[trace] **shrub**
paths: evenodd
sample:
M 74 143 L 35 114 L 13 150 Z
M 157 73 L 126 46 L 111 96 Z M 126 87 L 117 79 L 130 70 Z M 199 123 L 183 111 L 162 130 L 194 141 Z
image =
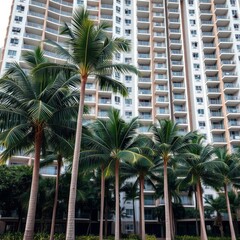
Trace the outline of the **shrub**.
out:
M 155 235 L 146 235 L 146 240 L 157 240 L 157 239 Z

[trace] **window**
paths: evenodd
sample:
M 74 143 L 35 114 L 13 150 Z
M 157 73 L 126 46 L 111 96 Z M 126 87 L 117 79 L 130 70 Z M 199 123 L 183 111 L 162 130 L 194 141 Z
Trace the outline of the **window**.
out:
M 125 81 L 128 82 L 132 81 L 132 76 L 127 75 L 126 77 L 125 75 Z
M 192 54 L 194 59 L 198 59 L 199 58 L 199 54 L 198 53 L 194 53 Z
M 125 98 L 125 104 L 128 105 L 132 105 L 132 99 L 127 98 L 126 100 Z
M 240 45 L 237 45 L 237 49 L 240 53 Z
M 239 30 L 239 24 L 234 24 L 234 28 L 235 30 Z
M 192 15 L 196 14 L 195 13 L 195 10 L 189 10 L 189 14 Z
M 196 81 L 200 81 L 201 80 L 201 76 L 199 75 L 194 75 L 194 77 Z
M 132 112 L 130 111 L 125 111 L 125 116 L 128 118 L 132 117 Z
M 125 19 L 125 23 L 128 25 L 131 24 L 131 20 L 129 19 Z
M 131 14 L 131 10 L 127 9 L 125 9 L 125 13 L 126 15 L 130 15 Z
M 115 72 L 115 77 L 118 81 L 120 78 L 120 73 L 119 72 Z
M 200 68 L 200 64 L 193 64 L 194 69 L 197 70 Z
M 83 5 L 84 3 L 84 1 L 82 0 L 77 0 L 77 4 L 79 5 Z
M 237 41 L 240 41 L 240 34 L 235 34 L 235 37 Z
M 120 4 L 122 2 L 120 0 L 116 0 L 118 1 L 116 2 Z
M 13 27 L 12 30 L 13 33 L 16 34 L 21 32 L 21 28 Z
M 121 29 L 118 27 L 116 27 L 115 30 L 117 34 L 120 34 Z
M 197 111 L 199 115 L 204 115 L 204 109 L 198 109 Z
M 17 53 L 17 51 L 13 50 L 8 50 L 8 56 L 11 57 L 15 57 Z
M 15 16 L 14 20 L 17 22 L 22 22 L 23 18 L 24 17 L 19 16 Z
M 131 0 L 125 0 L 125 4 L 128 6 L 131 5 Z
M 211 194 L 205 194 L 205 198 L 208 200 L 209 200 L 213 199 L 213 195 Z
M 115 103 L 118 104 L 120 103 L 120 97 L 119 96 L 115 96 Z
M 119 54 L 121 53 L 116 53 L 115 55 L 115 59 L 118 60 L 120 60 L 121 55 Z
M 203 102 L 203 98 L 196 98 L 198 104 L 202 104 Z
M 129 93 L 133 92 L 132 91 L 132 88 L 131 87 L 127 87 L 128 94 Z
M 17 5 L 17 11 L 22 12 L 24 11 L 25 7 L 21 5 Z
M 194 26 L 196 23 L 196 21 L 194 20 L 190 20 L 190 25 Z
M 236 2 L 236 0 L 230 0 L 230 4 L 233 6 L 235 6 Z
M 126 215 L 132 216 L 133 214 L 133 209 L 126 209 Z
M 125 32 L 126 35 L 130 35 L 131 34 L 131 30 L 130 29 L 126 29 Z
M 117 16 L 116 18 L 116 22 L 119 23 L 121 22 L 121 18 Z
M 19 39 L 15 38 L 11 38 L 10 41 L 11 45 L 17 45 L 19 43 Z
M 191 30 L 191 33 L 192 37 L 196 36 L 197 32 L 196 30 Z
M 198 124 L 200 128 L 204 128 L 205 126 L 205 121 L 199 121 Z
M 196 42 L 192 42 L 192 46 L 193 48 L 197 48 L 198 47 L 198 43 Z
M 116 6 L 116 12 L 119 13 L 120 13 L 121 9 L 119 6 Z
M 234 18 L 238 18 L 238 14 L 237 10 L 232 10 L 232 15 Z
M 128 98 L 126 99 L 125 100 L 125 104 L 128 106 L 132 105 L 132 99 Z
M 7 69 L 10 67 L 11 63 L 10 62 L 6 62 L 5 67 Z
M 196 86 L 195 88 L 197 92 L 201 92 L 202 91 L 202 87 L 200 86 Z
M 194 1 L 195 0 L 189 0 L 188 3 L 189 1 L 189 5 L 193 5 Z

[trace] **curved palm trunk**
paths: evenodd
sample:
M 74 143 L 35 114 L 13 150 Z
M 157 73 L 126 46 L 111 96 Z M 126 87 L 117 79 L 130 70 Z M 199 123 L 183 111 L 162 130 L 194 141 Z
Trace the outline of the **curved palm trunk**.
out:
M 119 159 L 116 160 L 115 171 L 115 199 L 116 197 L 115 202 L 115 240 L 119 240 L 120 238 L 120 228 L 119 223 L 120 225 L 119 217 L 120 219 L 120 214 L 119 207 L 120 209 L 119 202 Z
M 68 210 L 67 224 L 66 235 L 66 240 L 74 240 L 75 238 L 75 205 L 76 201 L 77 183 L 78 173 L 79 161 L 81 145 L 82 125 L 83 111 L 84 107 L 85 89 L 86 84 L 87 80 L 87 77 L 82 77 L 81 82 L 81 87 L 80 100 L 78 112 L 77 126 L 76 133 L 75 141 L 74 152 L 72 167 L 72 171 L 70 189 L 69 195 Z
M 208 240 L 205 226 L 204 209 L 202 201 L 201 186 L 201 185 L 200 181 L 196 184 L 197 190 L 197 198 L 199 206 L 199 210 L 201 226 L 201 240 L 207 240 L 207 238 Z
M 168 187 L 168 183 L 167 166 L 167 161 L 164 160 L 164 193 L 165 209 L 165 222 L 166 236 L 166 240 L 171 240 L 171 232 L 170 219 L 169 198 Z
M 57 171 L 55 191 L 54 203 L 52 216 L 51 227 L 50 236 L 50 240 L 53 240 L 54 239 L 55 227 L 56 218 L 57 204 L 58 200 L 59 184 L 59 180 L 60 176 L 61 166 L 62 159 L 60 155 L 58 156 L 57 165 Z
M 104 167 L 102 167 L 101 174 L 101 200 L 100 215 L 100 224 L 99 235 L 99 239 L 102 240 L 103 238 L 103 224 L 104 210 L 104 206 L 105 184 L 104 169 Z
M 38 193 L 39 177 L 40 159 L 41 146 L 42 138 L 43 131 L 41 126 L 37 126 L 35 130 L 35 155 L 33 171 L 31 187 L 31 191 L 29 201 L 28 211 L 27 218 L 24 235 L 24 240 L 32 240 L 34 235 L 34 232 L 35 218 L 37 201 Z
M 234 229 L 232 217 L 230 204 L 228 194 L 227 187 L 225 183 L 224 185 L 224 190 L 226 201 L 227 208 L 229 220 L 230 231 L 231 235 L 231 240 L 236 240 L 235 230 Z
M 140 223 L 141 227 L 141 239 L 144 240 L 145 240 L 145 224 L 144 209 L 144 176 L 140 175 L 139 179 L 140 181 L 140 196 L 141 202 L 140 209 L 141 221 Z

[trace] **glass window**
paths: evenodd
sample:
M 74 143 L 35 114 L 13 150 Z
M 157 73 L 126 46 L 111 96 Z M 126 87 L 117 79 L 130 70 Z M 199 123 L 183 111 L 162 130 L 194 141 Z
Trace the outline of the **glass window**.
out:
M 17 22 L 22 22 L 23 18 L 24 17 L 19 16 L 15 16 L 14 20 Z
M 197 111 L 199 115 L 203 115 L 204 113 L 204 109 L 198 109 Z
M 132 105 L 132 99 L 127 98 L 126 100 L 125 98 L 125 104 L 128 105 Z
M 17 51 L 13 50 L 8 50 L 8 56 L 14 57 L 15 55 L 16 57 Z
M 17 5 L 17 11 L 21 12 L 24 11 L 25 7 L 21 5 Z
M 11 45 L 17 45 L 19 43 L 19 39 L 15 38 L 11 38 L 10 41 Z
M 21 32 L 21 28 L 13 27 L 12 30 L 13 33 L 20 33 Z

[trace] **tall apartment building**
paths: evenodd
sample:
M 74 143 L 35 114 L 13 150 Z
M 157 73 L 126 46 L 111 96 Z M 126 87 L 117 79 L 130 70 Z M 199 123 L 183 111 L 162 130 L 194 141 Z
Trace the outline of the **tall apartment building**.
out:
M 206 136 L 207 141 L 216 146 L 226 146 L 231 151 L 240 144 L 240 94 L 239 90 L 240 74 L 240 0 L 36 0 L 13 0 L 12 10 L 1 62 L 1 74 L 8 68 L 11 61 L 18 61 L 25 68 L 21 55 L 24 51 L 33 49 L 40 44 L 44 50 L 46 57 L 53 61 L 61 63 L 65 61 L 55 53 L 53 47 L 42 40 L 49 39 L 56 41 L 66 47 L 65 42 L 67 38 L 58 34 L 62 22 L 70 23 L 73 10 L 79 6 L 85 6 L 89 12 L 92 19 L 97 22 L 106 21 L 113 26 L 107 31 L 114 36 L 122 36 L 131 41 L 132 49 L 130 53 L 124 54 L 116 54 L 114 59 L 118 62 L 130 63 L 138 67 L 141 73 L 140 77 L 131 74 L 125 75 L 115 75 L 114 77 L 126 85 L 129 92 L 129 97 L 125 98 L 111 92 L 99 90 L 92 78 L 87 85 L 86 96 L 86 102 L 90 110 L 89 114 L 85 117 L 87 121 L 99 117 L 105 118 L 109 107 L 113 106 L 121 110 L 122 116 L 126 119 L 138 116 L 142 125 L 141 132 L 147 133 L 149 124 L 154 123 L 159 119 L 171 119 L 178 123 L 182 133 L 192 130 L 197 130 Z M 154 203 L 146 208 L 150 220 L 154 220 L 151 214 L 151 210 L 155 203 L 150 190 L 146 194 L 148 202 Z M 209 194 L 207 189 L 204 194 Z

